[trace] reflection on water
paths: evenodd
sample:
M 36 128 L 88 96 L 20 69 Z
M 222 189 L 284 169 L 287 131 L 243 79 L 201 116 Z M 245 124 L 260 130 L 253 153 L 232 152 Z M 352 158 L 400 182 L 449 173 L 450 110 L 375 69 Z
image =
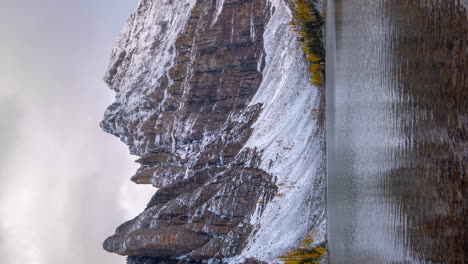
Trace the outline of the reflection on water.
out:
M 467 10 L 453 0 L 329 0 L 327 39 L 327 114 L 329 247 L 331 263 L 463 263 L 467 259 L 468 195 L 467 163 L 468 147 L 467 141 L 468 121 L 467 114 L 468 100 L 468 36 Z

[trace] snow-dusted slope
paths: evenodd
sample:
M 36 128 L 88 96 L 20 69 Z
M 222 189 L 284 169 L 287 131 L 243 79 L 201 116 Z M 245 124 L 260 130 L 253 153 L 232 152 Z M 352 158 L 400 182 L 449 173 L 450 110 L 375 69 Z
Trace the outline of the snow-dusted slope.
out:
M 266 55 L 266 66 L 263 71 L 263 81 L 250 104 L 263 103 L 261 115 L 253 125 L 254 131 L 244 147 L 256 147 L 263 152 L 260 168 L 273 175 L 279 188 L 277 196 L 267 205 L 263 214 L 252 217 L 251 221 L 259 230 L 249 238 L 248 244 L 242 254 L 243 257 L 252 257 L 272 263 L 282 254 L 293 246 L 297 246 L 307 233 L 314 234 L 316 243 L 322 243 L 325 239 L 326 218 L 325 211 L 325 187 L 324 132 L 318 125 L 313 109 L 319 108 L 320 95 L 318 88 L 311 85 L 308 80 L 309 75 L 303 53 L 296 40 L 297 35 L 286 25 L 293 19 L 289 8 L 282 0 L 272 0 L 275 11 L 267 25 L 264 35 Z

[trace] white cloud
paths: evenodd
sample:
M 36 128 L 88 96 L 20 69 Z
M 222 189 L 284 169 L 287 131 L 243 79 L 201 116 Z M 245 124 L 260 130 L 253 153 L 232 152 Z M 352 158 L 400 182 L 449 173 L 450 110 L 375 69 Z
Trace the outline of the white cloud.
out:
M 8 264 L 41 264 L 124 263 L 124 259 L 101 250 L 101 244 L 105 237 L 112 234 L 116 226 L 143 209 L 155 189 L 150 186 L 136 186 L 128 180 L 137 168 L 125 145 L 115 138 L 100 131 L 98 124 L 107 105 L 111 103 L 113 95 L 104 85 L 102 78 L 113 43 L 124 22 L 136 4 L 133 0 L 120 1 L 102 0 L 92 1 L 52 0 L 38 1 L 0 2 L 0 32 L 2 36 L 0 43 L 0 103 L 0 112 L 2 135 L 0 139 L 0 241 L 0 262 Z

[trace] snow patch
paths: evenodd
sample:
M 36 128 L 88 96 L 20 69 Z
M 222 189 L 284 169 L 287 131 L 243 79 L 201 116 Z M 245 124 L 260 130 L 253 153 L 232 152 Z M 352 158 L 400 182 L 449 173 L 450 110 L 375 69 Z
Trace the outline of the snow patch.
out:
M 211 24 L 212 25 L 214 25 L 217 21 L 223 9 L 224 1 L 225 0 L 217 0 L 216 5 L 216 10 L 215 15 Z

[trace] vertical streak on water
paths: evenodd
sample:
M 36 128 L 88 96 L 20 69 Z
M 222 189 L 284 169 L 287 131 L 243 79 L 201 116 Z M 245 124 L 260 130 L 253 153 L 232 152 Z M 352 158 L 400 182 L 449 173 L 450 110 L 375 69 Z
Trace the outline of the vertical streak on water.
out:
M 334 76 L 329 87 L 328 102 L 328 112 L 334 111 L 330 117 L 329 137 L 329 197 L 330 249 L 332 263 L 386 263 L 392 261 L 406 261 L 405 255 L 395 242 L 394 225 L 401 222 L 392 219 L 401 215 L 389 212 L 383 198 L 385 189 L 382 175 L 391 169 L 392 154 L 387 150 L 397 140 L 392 132 L 394 121 L 391 115 L 392 95 L 389 88 L 392 84 L 392 80 L 389 76 L 390 33 L 388 23 L 385 19 L 382 1 L 370 0 L 351 0 L 345 1 L 337 0 L 335 8 L 336 34 L 335 42 L 336 48 L 336 64 L 332 65 Z
M 335 17 L 335 4 L 333 0 L 327 2 L 326 19 L 326 38 L 325 42 L 326 50 L 326 114 L 327 140 L 326 144 L 327 148 L 326 156 L 327 162 L 327 176 L 336 171 L 330 168 L 334 165 L 329 162 L 335 160 L 334 153 L 336 152 L 329 150 L 335 148 L 334 142 L 332 141 L 335 137 L 334 130 L 335 132 L 335 117 L 334 104 L 335 78 L 334 73 L 336 57 L 335 56 L 336 48 Z M 329 227 L 336 226 L 333 218 L 328 217 L 327 224 L 327 234 L 333 234 Z M 336 208 L 336 206 L 331 199 L 327 199 L 327 211 L 330 208 Z M 335 240 L 329 239 L 328 238 L 329 248 L 338 248 L 335 244 Z M 332 253 L 328 262 L 333 263 Z M 327 183 L 327 194 L 329 191 L 330 183 Z M 327 181 L 329 181 L 329 177 L 327 177 Z
M 328 13 L 336 16 L 328 16 L 327 35 L 327 108 L 328 188 L 329 238 L 331 263 L 384 263 L 388 261 L 402 261 L 407 260 L 395 240 L 393 224 L 398 223 L 392 217 L 399 216 L 388 211 L 383 198 L 382 174 L 391 169 L 392 156 L 388 149 L 396 140 L 392 130 L 393 122 L 391 114 L 392 96 L 389 87 L 393 84 L 389 75 L 390 31 L 384 13 L 382 1 L 370 0 L 336 0 L 329 5 Z

